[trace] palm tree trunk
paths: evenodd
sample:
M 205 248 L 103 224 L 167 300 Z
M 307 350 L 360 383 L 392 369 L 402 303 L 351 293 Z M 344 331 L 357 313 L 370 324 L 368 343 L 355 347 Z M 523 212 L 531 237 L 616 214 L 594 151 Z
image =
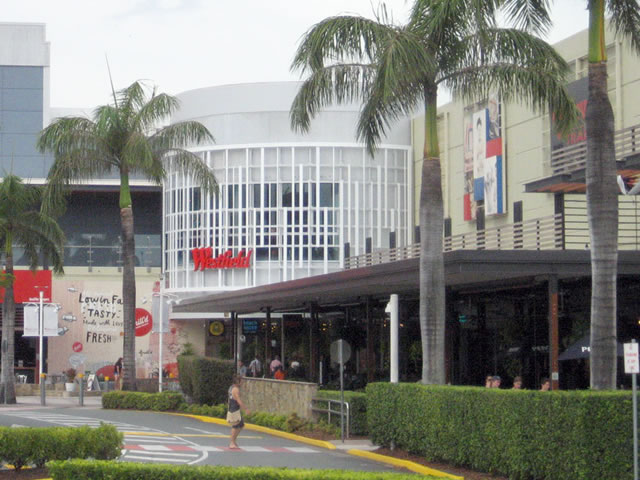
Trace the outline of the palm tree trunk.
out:
M 445 384 L 445 356 L 444 352 L 445 334 L 445 289 L 443 247 L 443 198 L 441 180 L 441 170 L 437 132 L 437 87 L 425 88 L 425 141 L 422 167 L 420 201 L 420 320 L 423 360 L 422 371 L 422 384 Z
M 0 402 L 10 404 L 16 404 L 14 363 L 15 351 L 15 306 L 13 280 L 5 290 L 3 308 L 1 359 L 1 375 Z M 13 256 L 11 252 L 11 247 L 9 246 L 6 251 L 6 272 L 9 276 L 14 274 L 13 261 Z
M 590 5 L 589 68 L 589 93 L 586 116 L 587 146 L 587 165 L 586 170 L 587 192 L 587 208 L 590 228 L 592 272 L 590 382 L 592 389 L 615 389 L 617 372 L 616 339 L 616 301 L 618 218 L 618 206 L 614 138 L 614 117 L 607 91 L 607 66 L 604 39 L 604 0 L 594 0 Z
M 123 322 L 124 326 L 123 349 L 123 383 L 122 388 L 125 390 L 135 390 L 136 371 L 135 358 L 135 309 L 136 293 L 135 270 L 135 254 L 134 221 L 132 209 L 130 203 L 128 207 L 121 208 L 121 223 L 123 247 Z

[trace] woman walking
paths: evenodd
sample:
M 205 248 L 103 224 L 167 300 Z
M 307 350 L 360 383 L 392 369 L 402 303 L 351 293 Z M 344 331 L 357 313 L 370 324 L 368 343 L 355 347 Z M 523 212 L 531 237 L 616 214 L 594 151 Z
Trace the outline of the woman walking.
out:
M 228 421 L 231 425 L 232 429 L 230 440 L 229 448 L 235 449 L 239 448 L 236 442 L 236 440 L 241 430 L 244 426 L 244 422 L 240 413 L 240 410 L 244 411 L 245 415 L 250 413 L 240 398 L 240 387 L 242 379 L 241 375 L 235 374 L 232 378 L 233 383 L 229 389 L 228 394 Z M 234 412 L 238 412 L 236 415 L 237 418 L 230 419 L 229 416 L 233 416 Z

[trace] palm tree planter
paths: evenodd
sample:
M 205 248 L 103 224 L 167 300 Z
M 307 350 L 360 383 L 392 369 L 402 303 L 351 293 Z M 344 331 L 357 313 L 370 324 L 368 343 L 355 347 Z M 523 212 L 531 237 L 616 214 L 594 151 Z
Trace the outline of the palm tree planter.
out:
M 93 119 L 78 117 L 59 118 L 41 132 L 37 145 L 41 152 L 50 151 L 54 153 L 54 162 L 48 174 L 46 206 L 53 211 L 60 211 L 63 205 L 63 194 L 71 188 L 73 184 L 98 178 L 115 172 L 120 178 L 120 207 L 123 255 L 123 320 L 124 326 L 123 349 L 123 390 L 135 390 L 135 302 L 136 298 L 134 220 L 129 180 L 130 175 L 139 174 L 156 184 L 161 184 L 166 177 L 166 169 L 169 164 L 189 175 L 199 184 L 205 193 L 217 192 L 217 184 L 213 174 L 204 162 L 196 155 L 186 150 L 186 146 L 215 141 L 209 131 L 199 122 L 191 121 L 176 123 L 156 130 L 157 126 L 177 109 L 178 102 L 176 98 L 166 94 L 156 94 L 155 90 L 149 91 L 141 82 L 135 82 L 128 87 L 113 94 L 113 105 L 100 106 L 94 111 Z
M 495 16 L 506 1 L 491 2 L 484 0 L 415 0 L 407 25 L 394 25 L 383 8 L 375 21 L 356 16 L 341 16 L 325 19 L 307 32 L 298 49 L 292 67 L 308 75 L 294 100 L 290 113 L 292 128 L 307 132 L 314 115 L 331 102 L 363 102 L 356 133 L 372 154 L 391 123 L 401 117 L 412 114 L 421 102 L 425 111 L 425 126 L 419 210 L 420 236 L 420 321 L 422 344 L 422 383 L 445 384 L 445 288 L 443 246 L 444 213 L 437 122 L 438 86 L 445 85 L 457 96 L 470 101 L 496 92 L 504 102 L 521 101 L 538 110 L 549 108 L 555 113 L 559 131 L 567 133 L 578 119 L 578 112 L 563 83 L 568 66 L 553 48 L 527 31 L 514 28 L 498 28 Z M 540 5 L 522 0 L 529 5 L 507 11 L 517 24 L 531 31 L 540 29 Z
M 11 404 L 16 403 L 14 362 L 15 314 L 16 307 L 14 295 L 14 247 L 18 246 L 23 249 L 29 262 L 31 270 L 35 270 L 40 262 L 40 254 L 47 258 L 53 267 L 54 273 L 62 273 L 64 235 L 55 220 L 39 210 L 43 190 L 35 186 L 25 185 L 19 177 L 11 174 L 6 176 L 0 184 L 0 253 L 5 255 L 5 273 L 0 275 L 0 286 L 5 287 L 3 308 L 0 386 L 0 402 Z

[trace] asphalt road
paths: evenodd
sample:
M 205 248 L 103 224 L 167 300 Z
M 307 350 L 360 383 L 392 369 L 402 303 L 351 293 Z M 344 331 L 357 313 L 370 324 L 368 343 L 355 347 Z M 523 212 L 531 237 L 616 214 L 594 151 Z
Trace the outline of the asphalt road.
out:
M 263 466 L 320 469 L 339 469 L 361 471 L 400 471 L 393 467 L 366 459 L 353 456 L 339 450 L 331 450 L 244 429 L 238 439 L 239 450 L 228 449 L 230 427 L 203 422 L 192 418 L 161 413 L 115 410 L 105 410 L 94 408 L 33 408 L 26 409 L 0 409 L 0 425 L 19 427 L 30 426 L 97 426 L 102 422 L 113 424 L 125 435 L 123 455 L 119 458 L 124 461 L 155 463 L 244 466 Z

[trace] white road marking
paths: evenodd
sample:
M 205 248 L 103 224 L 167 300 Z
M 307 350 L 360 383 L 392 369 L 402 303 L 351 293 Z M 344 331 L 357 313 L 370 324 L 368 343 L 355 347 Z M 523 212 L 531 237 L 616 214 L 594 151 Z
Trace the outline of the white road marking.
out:
M 132 459 L 143 460 L 148 461 L 169 462 L 173 462 L 186 463 L 190 460 L 186 459 L 169 458 L 163 457 L 157 457 L 159 458 L 145 456 L 129 455 L 127 455 L 127 460 Z

